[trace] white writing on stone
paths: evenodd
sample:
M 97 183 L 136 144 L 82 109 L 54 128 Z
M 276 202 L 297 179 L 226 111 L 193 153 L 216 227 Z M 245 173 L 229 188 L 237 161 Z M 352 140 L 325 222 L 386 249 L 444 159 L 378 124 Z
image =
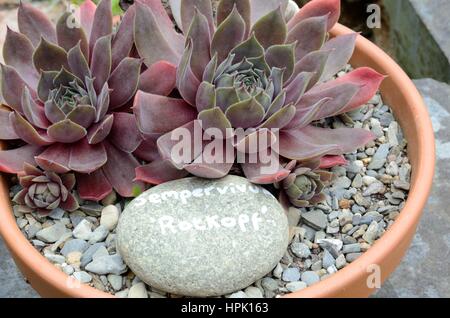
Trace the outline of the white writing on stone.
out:
M 255 185 L 237 184 L 230 183 L 230 184 L 222 187 L 212 186 L 204 188 L 198 188 L 193 190 L 171 191 L 166 191 L 159 194 L 155 193 L 146 193 L 136 198 L 133 203 L 136 207 L 140 207 L 145 205 L 147 203 L 160 204 L 168 200 L 179 200 L 182 204 L 186 204 L 189 199 L 196 198 L 200 198 L 205 196 L 209 196 L 214 194 L 223 195 L 229 193 L 233 194 L 251 192 L 256 194 L 261 192 L 262 193 L 269 196 L 273 195 L 267 190 L 261 187 Z
M 219 217 L 218 215 L 208 216 L 201 218 L 194 218 L 190 221 L 182 220 L 182 221 L 170 216 L 163 216 L 157 219 L 150 218 L 150 222 L 158 224 L 163 235 L 173 233 L 191 231 L 202 231 L 225 228 L 233 228 L 238 227 L 243 232 L 250 230 L 258 231 L 260 229 L 260 225 L 263 220 L 260 216 L 259 211 L 251 215 L 241 214 L 236 217 Z M 266 206 L 261 207 L 261 214 L 266 214 L 268 210 Z

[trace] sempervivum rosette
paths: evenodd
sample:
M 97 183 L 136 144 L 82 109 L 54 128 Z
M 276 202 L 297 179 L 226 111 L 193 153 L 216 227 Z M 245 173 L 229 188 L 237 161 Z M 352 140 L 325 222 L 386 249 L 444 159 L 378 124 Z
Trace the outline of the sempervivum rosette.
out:
M 278 168 L 267 173 L 263 171 L 268 162 L 242 160 L 241 165 L 245 176 L 253 182 L 263 184 L 277 182 L 288 176 L 290 172 L 281 162 L 293 160 L 302 161 L 315 160 L 329 156 L 338 156 L 355 150 L 374 138 L 373 134 L 366 130 L 345 128 L 333 129 L 322 128 L 315 124 L 318 120 L 344 113 L 359 107 L 370 100 L 384 77 L 369 68 L 360 68 L 335 80 L 334 75 L 347 64 L 353 52 L 357 33 L 329 39 L 328 31 L 337 23 L 340 12 L 340 0 L 313 0 L 291 17 L 286 14 L 288 0 L 220 0 L 214 18 L 210 0 L 170 0 L 173 17 L 184 35 L 176 32 L 160 1 L 146 0 L 139 3 L 135 23 L 135 40 L 138 51 L 148 65 L 164 60 L 177 65 L 176 83 L 180 98 L 159 96 L 142 92 L 137 93 L 134 108 L 139 128 L 147 140 L 156 142 L 158 153 L 149 151 L 147 157 L 157 160 L 136 170 L 137 179 L 152 183 L 158 183 L 190 174 L 208 178 L 218 178 L 228 174 L 233 164 L 233 160 L 225 162 L 209 160 L 220 147 L 220 137 L 213 136 L 199 149 L 193 139 L 189 159 L 182 162 L 174 156 L 176 144 L 174 140 L 186 130 L 193 132 L 200 126 L 206 131 L 211 128 L 221 131 L 231 128 L 247 130 L 244 137 L 225 135 L 222 140 L 223 147 L 234 146 L 238 158 L 265 151 L 271 156 L 270 164 Z M 247 146 L 251 140 L 261 140 L 262 135 L 267 135 L 255 150 Z M 330 163 L 342 161 L 339 156 Z M 207 149 L 213 143 L 216 150 Z
M 133 98 L 138 86 L 142 60 L 129 56 L 133 46 L 132 31 L 135 13 L 134 7 L 130 8 L 115 30 L 110 0 L 102 0 L 97 8 L 92 1 L 88 0 L 81 5 L 79 12 L 80 27 L 71 13 L 64 13 L 55 26 L 42 13 L 28 4 L 21 2 L 18 12 L 19 33 L 8 28 L 3 51 L 6 65 L 2 65 L 2 94 L 9 109 L 0 109 L 0 140 L 23 140 L 21 147 L 0 152 L 0 171 L 15 173 L 21 171 L 24 163 L 37 164 L 45 170 L 57 173 L 75 172 L 80 196 L 85 199 L 100 200 L 110 193 L 113 188 L 122 196 L 131 196 L 138 183 L 134 182 L 134 170 L 139 164 L 133 154 L 142 141 L 133 115 L 127 111 L 127 103 Z
M 17 193 L 13 199 L 14 202 L 20 205 L 20 211 L 24 213 L 36 211 L 42 214 L 47 214 L 58 207 L 68 211 L 75 211 L 79 206 L 71 192 L 75 185 L 75 176 L 71 173 L 59 175 L 51 171 L 43 171 L 38 168 L 28 164 L 24 164 L 23 170 L 19 176 L 19 182 L 23 189 Z

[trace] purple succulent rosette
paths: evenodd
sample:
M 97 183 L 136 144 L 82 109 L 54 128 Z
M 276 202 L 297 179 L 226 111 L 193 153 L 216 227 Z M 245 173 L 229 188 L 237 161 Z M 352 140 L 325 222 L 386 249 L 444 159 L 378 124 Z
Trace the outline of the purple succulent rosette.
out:
M 178 33 L 159 0 L 143 0 L 136 3 L 135 42 L 137 50 L 147 66 L 164 61 L 177 65 L 176 86 L 180 97 L 169 97 L 138 91 L 134 104 L 134 112 L 141 132 L 149 145 L 147 156 L 152 162 L 136 169 L 137 180 L 157 184 L 191 174 L 207 178 L 219 178 L 228 174 L 234 162 L 211 162 L 211 153 L 197 149 L 192 139 L 191 159 L 181 163 L 175 158 L 173 137 L 186 130 L 193 133 L 199 127 L 205 131 L 210 127 L 222 131 L 229 129 L 245 129 L 250 132 L 242 138 L 223 138 L 223 147 L 234 146 L 235 155 L 250 156 L 246 144 L 266 133 L 266 143 L 258 146 L 257 152 L 267 151 L 277 168 L 271 173 L 262 173 L 265 163 L 261 161 L 240 163 L 245 176 L 254 183 L 267 184 L 278 182 L 289 176 L 290 171 L 284 167 L 285 162 L 319 160 L 328 156 L 335 156 L 338 160 L 327 159 L 328 163 L 338 162 L 341 155 L 356 150 L 374 138 L 373 134 L 367 130 L 346 128 L 332 129 L 323 128 L 315 124 L 319 120 L 348 112 L 366 103 L 375 93 L 384 77 L 370 68 L 360 68 L 336 79 L 335 74 L 346 66 L 353 53 L 357 34 L 344 35 L 329 39 L 328 32 L 338 20 L 340 13 L 340 0 L 313 0 L 291 17 L 286 15 L 288 0 L 261 1 L 257 0 L 220 0 L 215 18 L 210 0 L 170 0 L 173 17 L 182 33 Z M 217 137 L 208 144 L 217 143 Z M 276 136 L 272 131 L 280 132 Z
M 74 211 L 79 207 L 77 201 L 71 193 L 76 181 L 74 173 L 59 175 L 54 172 L 48 171 L 43 171 L 38 168 L 28 164 L 24 164 L 23 171 L 19 176 L 19 182 L 23 189 L 16 194 L 13 201 L 21 206 L 20 212 L 31 212 L 36 211 L 42 214 L 48 214 L 53 210 L 59 207 L 69 212 Z
M 67 12 L 53 25 L 43 13 L 28 4 L 21 2 L 18 12 L 19 33 L 8 28 L 5 44 L 3 49 L 6 65 L 2 65 L 2 94 L 8 107 L 0 109 L 0 140 L 21 140 L 23 146 L 0 152 L 0 171 L 14 173 L 22 171 L 24 163 L 37 164 L 45 170 L 63 174 L 71 171 L 75 172 L 80 196 L 84 199 L 101 200 L 114 189 L 121 195 L 127 197 L 132 196 L 134 187 L 143 185 L 133 180 L 135 168 L 140 164 L 132 153 L 140 146 L 142 139 L 129 105 L 138 87 L 142 60 L 130 56 L 133 46 L 133 27 L 135 12 L 134 6 L 129 9 L 118 26 L 114 28 L 110 0 L 102 0 L 97 7 L 89 0 L 82 4 L 76 15 Z

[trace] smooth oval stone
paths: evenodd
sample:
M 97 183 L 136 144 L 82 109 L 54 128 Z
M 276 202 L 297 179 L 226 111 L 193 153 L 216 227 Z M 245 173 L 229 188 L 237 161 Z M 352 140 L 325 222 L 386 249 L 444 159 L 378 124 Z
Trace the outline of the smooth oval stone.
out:
M 122 214 L 117 229 L 117 248 L 126 263 L 139 278 L 151 286 L 173 294 L 202 297 L 224 295 L 247 287 L 271 271 L 282 257 L 288 247 L 288 222 L 286 214 L 276 198 L 264 188 L 250 183 L 247 179 L 236 176 L 228 176 L 218 180 L 211 180 L 196 178 L 189 178 L 168 182 L 152 188 L 131 201 Z

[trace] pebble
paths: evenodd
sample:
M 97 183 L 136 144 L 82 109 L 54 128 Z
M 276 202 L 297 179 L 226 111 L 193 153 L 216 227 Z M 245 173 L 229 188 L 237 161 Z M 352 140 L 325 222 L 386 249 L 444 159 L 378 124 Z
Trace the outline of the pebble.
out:
M 365 241 L 371 244 L 373 243 L 376 238 L 377 238 L 379 229 L 378 227 L 378 223 L 375 221 L 373 221 L 367 229 L 363 236 L 362 237 Z
M 315 211 L 304 213 L 302 215 L 302 219 L 304 222 L 312 227 L 317 230 L 321 230 L 326 228 L 327 226 L 327 217 L 323 211 L 319 210 L 313 210 Z
M 307 244 L 294 242 L 294 243 L 291 244 L 291 250 L 294 255 L 300 258 L 308 258 L 311 254 L 310 248 L 306 245 Z
M 346 255 L 346 260 L 349 264 L 350 263 L 354 261 L 362 255 L 362 253 L 350 253 Z
M 75 271 L 74 267 L 70 265 L 65 265 L 67 266 L 62 266 L 62 269 L 65 274 L 70 276 L 71 275 L 75 272 Z
M 57 222 L 53 225 L 45 228 L 36 233 L 36 238 L 44 242 L 49 243 L 53 243 L 55 242 L 68 231 L 68 230 L 62 223 L 58 222 Z
M 60 208 L 55 208 L 57 209 L 52 210 L 50 214 L 47 216 L 50 217 L 52 219 L 57 220 L 61 220 L 63 217 L 65 213 L 65 211 L 64 210 Z
M 291 282 L 286 284 L 286 289 L 291 292 L 295 292 L 306 288 L 308 286 L 305 282 L 301 281 L 296 281 L 298 282 Z
M 55 264 L 61 264 L 65 263 L 66 260 L 64 256 L 60 255 L 53 254 L 47 253 L 45 253 L 44 256 L 46 259 Z
M 83 267 L 85 266 L 92 261 L 94 255 L 100 247 L 105 247 L 105 243 L 98 243 L 91 245 L 83 254 L 83 255 L 81 259 L 81 266 Z
M 344 245 L 342 251 L 344 254 L 353 253 L 359 253 L 361 251 L 360 244 L 358 243 L 354 243 L 356 244 L 352 244 Z
M 339 255 L 336 259 L 335 265 L 337 269 L 341 269 L 345 267 L 347 264 L 346 258 L 345 258 L 344 254 L 340 254 L 342 255 Z
M 394 121 L 389 124 L 387 135 L 389 143 L 391 147 L 395 147 L 399 145 L 398 136 L 399 126 L 397 122 Z
M 148 296 L 145 284 L 141 282 L 130 287 L 128 294 L 128 298 L 148 298 Z
M 379 169 L 383 167 L 386 161 L 389 152 L 390 146 L 389 144 L 383 144 L 379 146 L 379 147 L 368 166 L 368 169 L 372 169 L 375 170 Z
M 300 278 L 300 272 L 298 268 L 288 268 L 284 270 L 282 274 L 282 280 L 287 282 L 291 282 L 298 281 Z
M 86 241 L 78 239 L 74 239 L 66 242 L 61 250 L 61 254 L 65 256 L 67 256 L 69 253 L 77 251 L 78 252 L 83 253 L 89 248 L 89 244 Z
M 368 186 L 367 188 L 363 193 L 364 196 L 369 196 L 375 194 L 384 192 L 385 188 L 384 184 L 378 181 L 376 181 Z
M 362 172 L 364 168 L 364 163 L 360 160 L 356 160 L 351 162 L 346 166 L 347 171 L 351 173 L 358 174 Z
M 375 182 L 377 182 L 377 179 L 374 177 L 366 175 L 362 179 L 364 185 L 369 186 Z
M 357 174 L 354 178 L 352 182 L 351 186 L 358 189 L 362 187 L 363 183 L 363 176 L 362 178 L 361 174 Z
M 115 296 L 119 298 L 126 298 L 128 297 L 129 289 L 125 289 L 119 292 L 115 293 Z
M 334 265 L 335 263 L 335 259 L 328 250 L 325 249 L 323 254 L 322 263 L 323 268 L 327 268 Z
M 242 291 L 237 291 L 239 292 L 236 292 L 230 295 L 229 298 L 248 298 L 247 294 L 246 293 Z
M 301 215 L 301 210 L 293 207 L 290 207 L 287 214 L 289 226 L 292 227 L 296 227 L 299 223 Z
M 87 284 L 85 283 L 90 283 L 92 280 L 92 276 L 86 272 L 84 271 L 79 271 L 81 272 L 77 272 L 73 273 L 73 277 L 82 283 Z
M 92 224 L 88 221 L 85 219 L 84 219 L 79 222 L 79 224 L 74 228 L 73 233 L 73 235 L 74 237 L 79 239 L 86 240 L 86 241 L 90 239 L 92 232 Z
M 320 278 L 318 274 L 312 271 L 307 271 L 303 273 L 302 272 L 301 279 L 307 286 L 310 286 L 320 281 Z
M 273 276 L 279 279 L 282 277 L 283 269 L 283 268 L 279 262 L 273 271 Z
M 101 226 L 102 226 L 106 228 L 110 231 L 114 230 L 117 225 L 119 219 L 120 213 L 119 209 L 114 205 L 108 205 L 102 209 L 100 221 Z
M 339 255 L 339 251 L 341 250 L 343 246 L 343 242 L 341 240 L 335 239 L 323 239 L 318 242 L 318 243 L 321 247 L 329 251 L 333 257 L 337 257 Z
M 393 184 L 395 188 L 400 189 L 407 191 L 410 189 L 410 183 L 406 181 L 399 180 L 395 180 Z
M 269 277 L 264 277 L 261 281 L 261 286 L 265 289 L 269 291 L 274 291 L 278 289 L 279 287 L 277 281 Z
M 80 265 L 80 261 L 81 259 L 82 253 L 78 251 L 74 251 L 69 253 L 68 252 L 67 259 L 67 263 L 71 265 L 79 266 Z
M 109 233 L 109 229 L 105 226 L 103 225 L 101 225 L 98 227 L 90 234 L 89 239 L 89 244 L 94 244 L 105 240 Z
M 102 275 L 109 274 L 114 274 L 119 275 L 125 271 L 126 266 L 123 262 L 122 258 L 117 254 L 111 255 L 98 257 L 94 258 L 93 261 L 86 265 L 85 268 L 86 270 L 96 274 Z
M 337 178 L 333 183 L 333 186 L 337 188 L 342 188 L 346 189 L 350 187 L 351 183 L 351 180 L 347 177 L 345 176 Z
M 101 215 L 101 212 L 104 207 L 102 205 L 95 203 L 92 202 L 92 203 L 85 204 L 80 207 L 80 209 L 88 215 L 90 216 L 97 217 Z
M 115 291 L 120 291 L 122 288 L 123 284 L 123 280 L 122 276 L 118 275 L 110 274 L 107 277 L 107 279 L 111 286 Z
M 244 291 L 246 295 L 250 298 L 263 298 L 263 295 L 260 289 L 256 287 L 252 286 L 248 287 L 244 290 Z

